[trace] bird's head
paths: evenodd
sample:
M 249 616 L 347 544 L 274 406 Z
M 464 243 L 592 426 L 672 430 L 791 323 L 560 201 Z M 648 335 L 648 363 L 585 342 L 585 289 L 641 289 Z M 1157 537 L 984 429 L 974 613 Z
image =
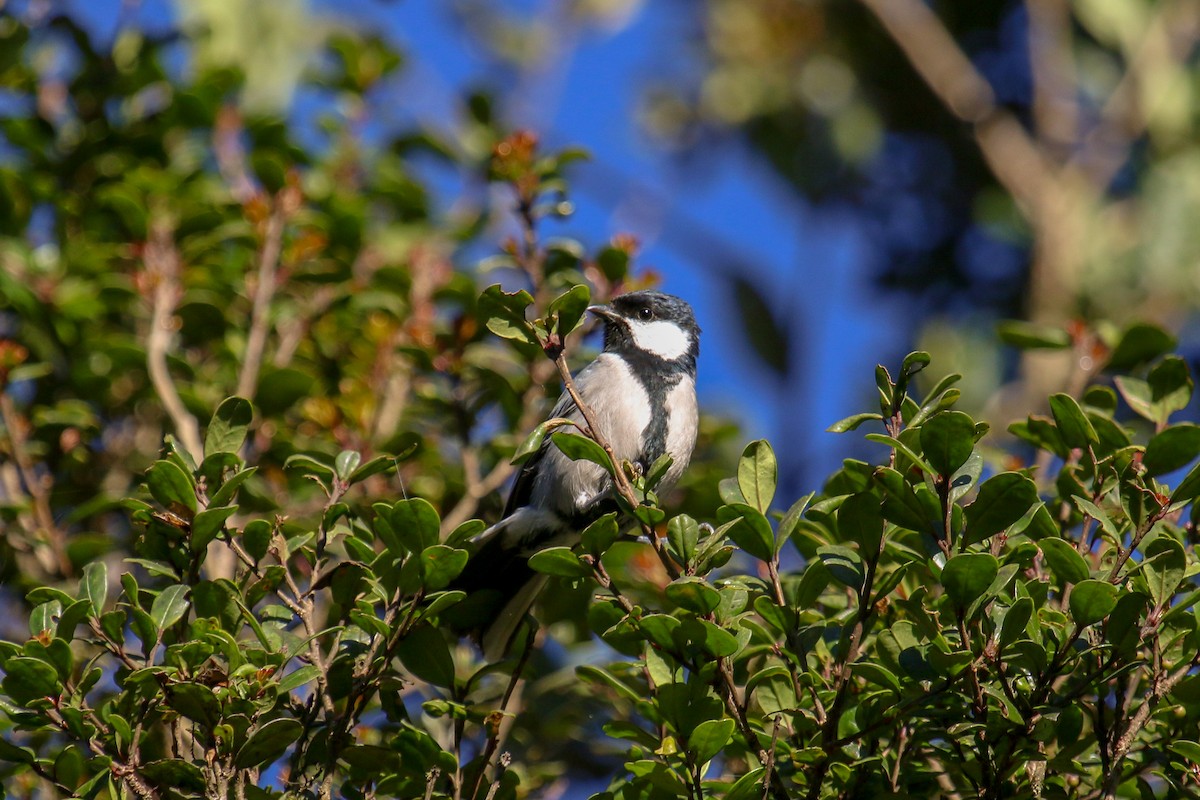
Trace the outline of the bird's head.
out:
M 599 317 L 604 325 L 604 350 L 628 356 L 648 357 L 652 360 L 694 369 L 699 350 L 699 329 L 690 305 L 680 298 L 654 290 L 641 290 L 618 296 L 607 305 L 591 306 L 588 310 Z

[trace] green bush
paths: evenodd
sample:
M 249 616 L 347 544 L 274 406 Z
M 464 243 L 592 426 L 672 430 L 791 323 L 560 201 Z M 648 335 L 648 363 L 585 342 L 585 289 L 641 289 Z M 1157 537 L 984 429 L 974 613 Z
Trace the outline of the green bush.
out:
M 510 798 L 549 792 L 589 771 L 610 782 L 599 798 L 1047 797 L 1186 796 L 1196 791 L 1200 758 L 1200 649 L 1194 580 L 1200 432 L 1175 417 L 1192 402 L 1193 378 L 1167 333 L 1140 324 L 1118 334 L 1005 327 L 1011 344 L 1077 350 L 1080 391 L 1049 397 L 1049 414 L 1013 424 L 1007 452 L 986 425 L 957 410 L 956 374 L 917 388 L 930 357 L 913 352 L 894 374 L 877 369 L 879 408 L 836 423 L 833 431 L 869 430 L 880 464 L 848 459 L 814 495 L 777 499 L 775 453 L 764 440 L 747 444 L 733 472 L 715 457 L 734 436 L 727 425 L 705 420 L 697 463 L 671 499 L 654 496 L 655 468 L 640 476 L 580 434 L 537 427 L 578 349 L 574 336 L 589 300 L 637 284 L 634 242 L 622 237 L 597 249 L 543 234 L 569 207 L 564 169 L 579 153 L 543 153 L 532 134 L 498 132 L 476 102 L 479 146 L 460 150 L 414 135 L 367 153 L 348 120 L 330 122 L 337 147 L 310 153 L 280 123 L 244 116 L 227 100 L 237 76 L 208 72 L 184 88 L 163 81 L 161 41 L 130 41 L 114 82 L 87 42 L 64 116 L 0 120 L 18 156 L 0 171 L 4 216 L 0 309 L 15 331 L 0 344 L 0 468 L 4 601 L 10 611 L 0 646 L 0 773 L 13 796 Z M 611 471 L 643 537 L 620 537 L 614 516 L 591 524 L 576 547 L 543 551 L 533 565 L 554 577 L 536 625 L 508 660 L 490 665 L 443 623 L 463 594 L 450 588 L 515 466 L 547 434 L 571 456 L 594 459 Z M 503 206 L 436 212 L 410 167 L 412 149 L 430 150 L 505 190 Z M 368 42 L 335 45 L 319 85 L 361 94 L 385 73 Z M 509 294 L 454 262 L 512 204 L 517 234 L 481 266 L 528 285 Z M 31 94 L 40 80 L 22 59 L 2 64 L 4 86 Z M 172 96 L 153 110 L 112 102 L 153 88 Z M 23 48 L 31 33 L 6 19 L 4 47 Z M 29 243 L 29 226 L 47 225 L 49 242 Z

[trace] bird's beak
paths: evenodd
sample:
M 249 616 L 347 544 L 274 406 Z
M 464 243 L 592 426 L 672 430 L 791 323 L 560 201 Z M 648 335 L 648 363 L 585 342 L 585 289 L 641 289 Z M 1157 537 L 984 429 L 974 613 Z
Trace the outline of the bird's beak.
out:
M 605 305 L 594 305 L 588 307 L 587 311 L 600 317 L 606 321 L 615 320 L 618 316 L 614 310 L 609 306 Z

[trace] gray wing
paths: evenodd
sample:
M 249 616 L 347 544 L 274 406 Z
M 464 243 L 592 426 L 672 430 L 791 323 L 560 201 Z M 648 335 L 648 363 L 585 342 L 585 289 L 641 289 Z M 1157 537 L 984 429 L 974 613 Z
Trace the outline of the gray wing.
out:
M 508 517 L 518 509 L 529 504 L 536 476 L 549 448 L 554 446 L 549 438 L 546 438 L 536 454 L 526 461 L 518 475 L 511 490 L 502 517 Z M 580 421 L 581 416 L 573 400 L 568 392 L 564 391 L 554 406 L 549 418 L 563 417 Z M 576 377 L 577 389 L 582 391 L 582 386 L 585 382 L 590 365 Z

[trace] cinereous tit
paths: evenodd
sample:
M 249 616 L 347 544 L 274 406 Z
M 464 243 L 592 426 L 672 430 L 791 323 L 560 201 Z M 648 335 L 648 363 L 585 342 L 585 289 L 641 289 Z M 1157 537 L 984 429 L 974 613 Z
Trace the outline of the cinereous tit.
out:
M 665 452 L 673 459 L 657 490 L 660 494 L 670 490 L 688 464 L 697 436 L 698 416 L 695 381 L 700 331 L 689 303 L 660 291 L 642 290 L 618 296 L 609 304 L 588 308 L 604 325 L 603 352 L 573 378 L 581 399 L 592 410 L 600 436 L 611 445 L 618 465 L 625 460 L 647 469 Z M 573 544 L 587 524 L 616 508 L 612 476 L 589 460 L 570 460 L 547 438 L 537 453 L 524 464 L 513 485 L 502 519 L 475 538 L 473 558 L 451 588 L 465 590 L 471 595 L 465 602 L 478 616 L 478 637 L 487 660 L 502 658 L 547 578 L 529 568 L 529 556 L 548 547 Z M 565 391 L 550 415 L 587 425 L 572 399 Z

